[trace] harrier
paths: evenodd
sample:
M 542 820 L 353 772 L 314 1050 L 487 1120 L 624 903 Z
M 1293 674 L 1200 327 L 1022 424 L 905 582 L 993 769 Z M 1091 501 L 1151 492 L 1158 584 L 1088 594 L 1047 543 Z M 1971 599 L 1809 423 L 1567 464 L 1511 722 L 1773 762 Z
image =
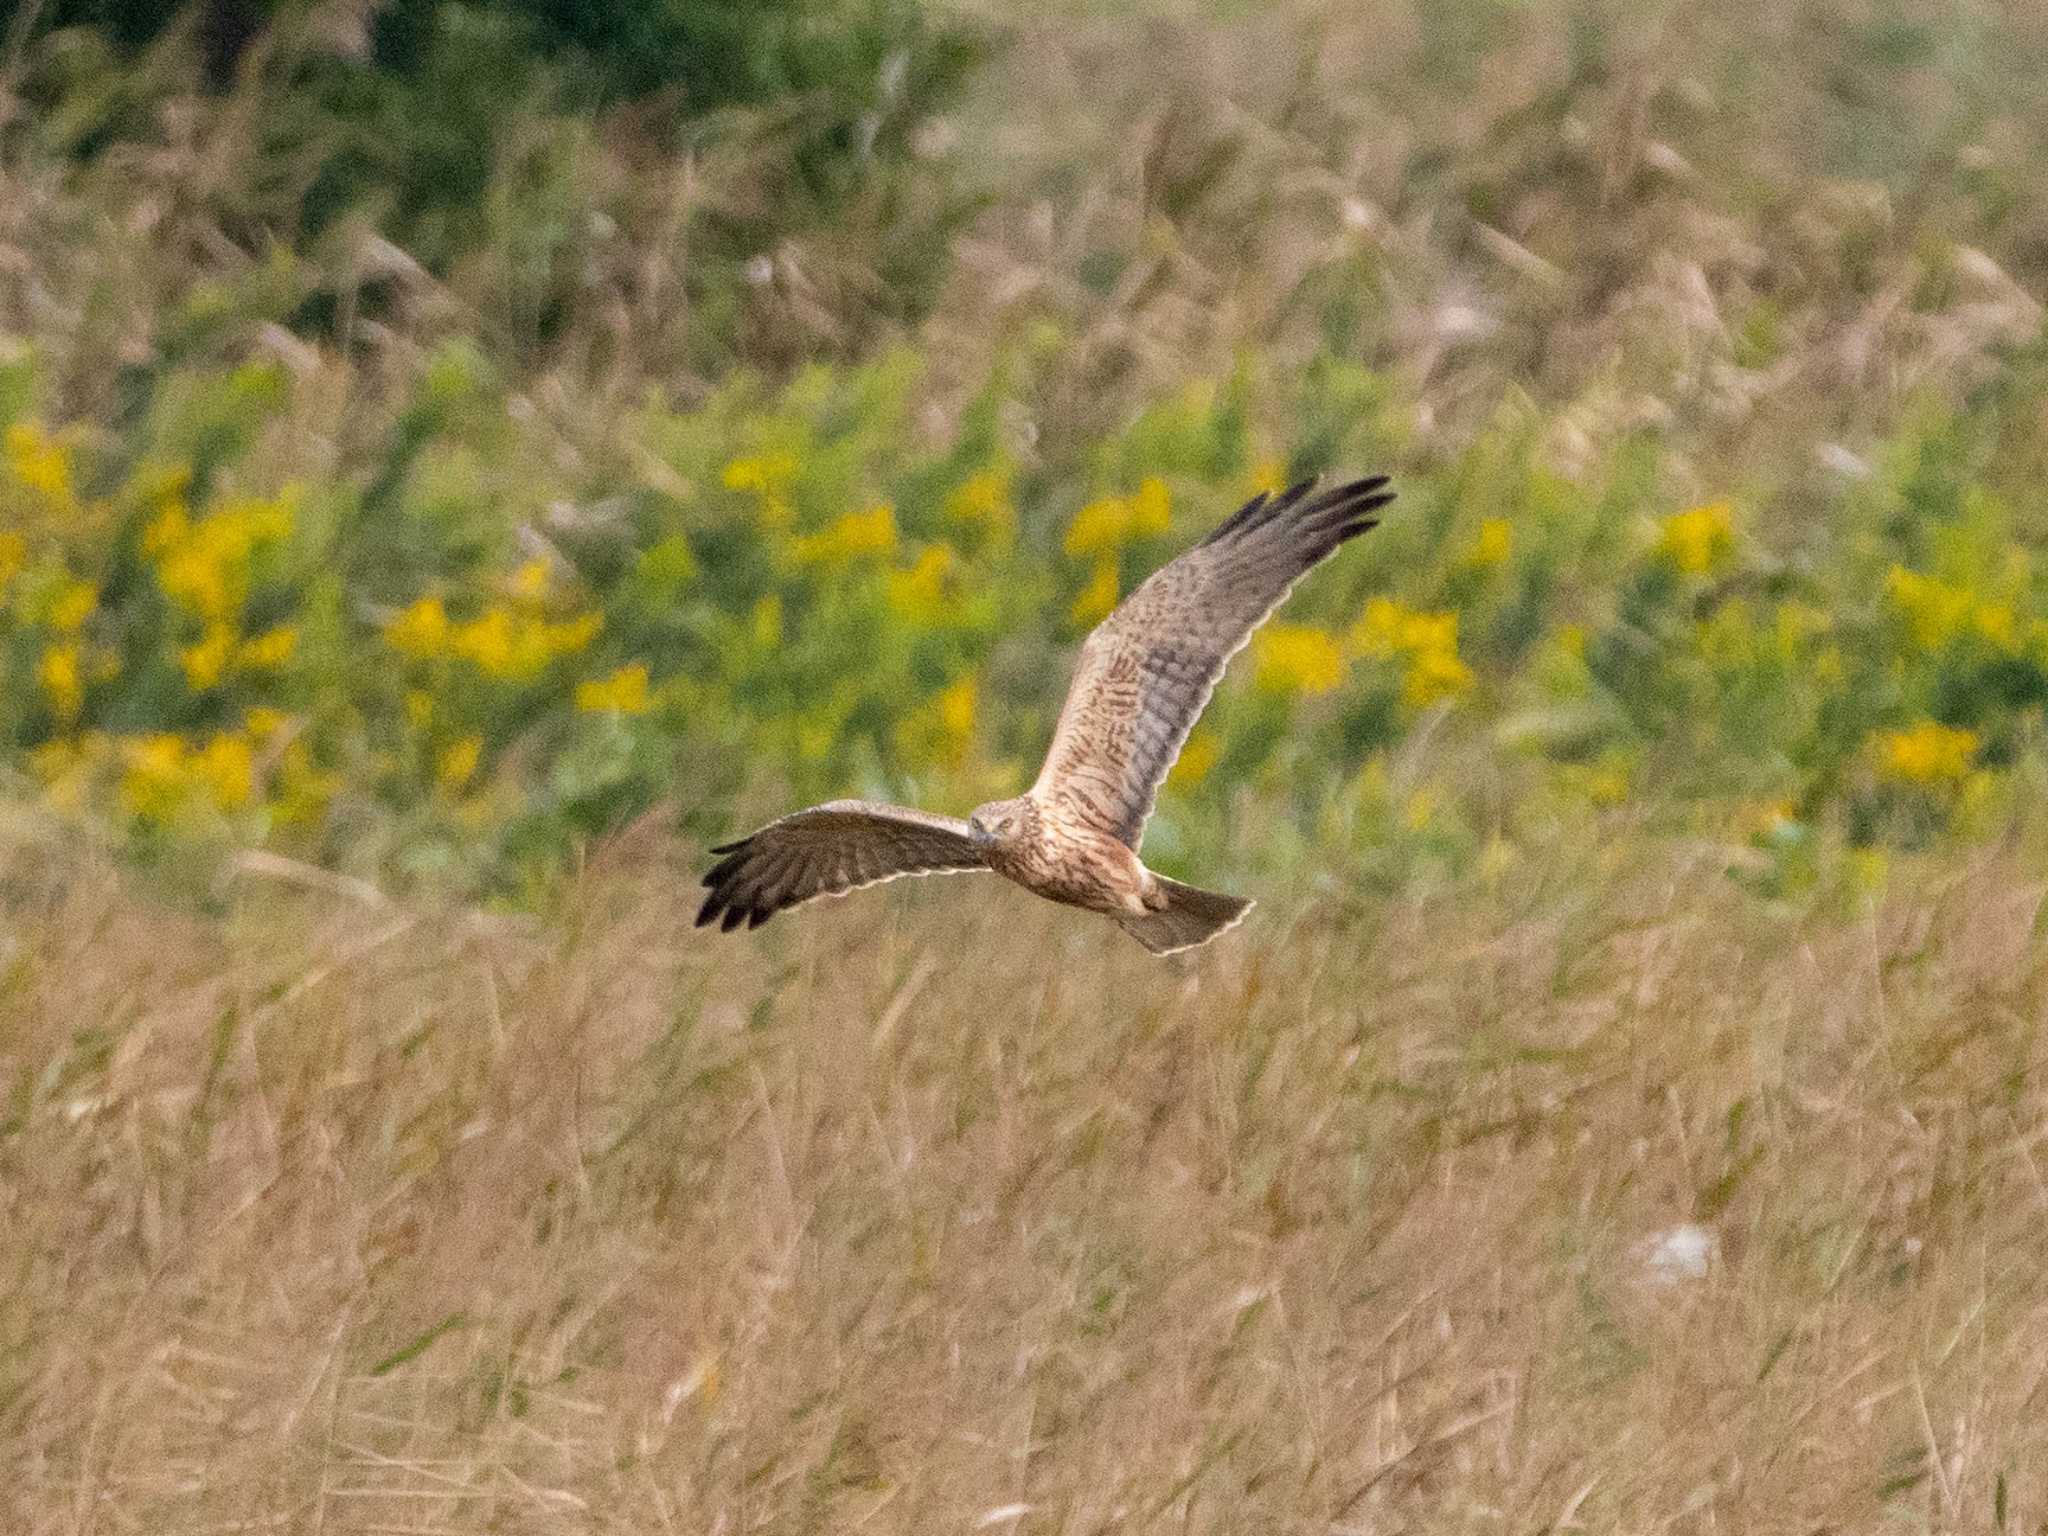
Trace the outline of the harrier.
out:
M 1043 769 L 1028 794 L 983 805 L 964 821 L 879 803 L 843 799 L 796 812 L 711 851 L 723 857 L 708 871 L 697 926 L 757 927 L 778 911 L 904 876 L 991 870 L 1051 900 L 1107 914 L 1154 953 L 1167 954 L 1202 944 L 1240 921 L 1253 902 L 1181 884 L 1146 869 L 1136 852 L 1156 794 L 1229 662 L 1302 576 L 1349 539 L 1377 525 L 1372 513 L 1394 499 L 1382 474 L 1316 493 L 1313 480 L 1249 501 L 1203 540 L 1149 577 L 1092 632 L 1083 646 Z

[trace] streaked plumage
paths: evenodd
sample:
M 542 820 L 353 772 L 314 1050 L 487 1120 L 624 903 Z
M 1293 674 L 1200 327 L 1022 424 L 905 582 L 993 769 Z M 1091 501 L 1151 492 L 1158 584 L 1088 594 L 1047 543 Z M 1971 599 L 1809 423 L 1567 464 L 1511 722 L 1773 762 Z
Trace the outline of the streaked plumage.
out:
M 991 870 L 1053 900 L 1108 914 L 1156 954 L 1204 943 L 1240 920 L 1252 902 L 1182 885 L 1146 870 L 1136 852 L 1157 792 L 1232 657 L 1305 574 L 1350 538 L 1375 526 L 1374 512 L 1394 498 L 1383 475 L 1313 493 L 1313 481 L 1252 499 L 1195 546 L 1146 579 L 1085 641 L 1041 774 L 1026 795 L 979 807 L 966 822 L 878 803 L 842 800 L 796 812 L 712 852 L 723 855 L 704 878 L 709 891 L 696 922 L 758 926 L 777 911 L 903 876 Z

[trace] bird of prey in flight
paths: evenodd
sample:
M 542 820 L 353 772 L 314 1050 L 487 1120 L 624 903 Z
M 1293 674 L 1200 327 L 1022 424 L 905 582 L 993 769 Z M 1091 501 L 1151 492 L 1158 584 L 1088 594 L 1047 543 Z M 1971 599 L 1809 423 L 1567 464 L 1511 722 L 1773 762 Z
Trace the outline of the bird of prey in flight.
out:
M 1228 663 L 1304 574 L 1378 521 L 1372 514 L 1394 498 L 1382 474 L 1319 491 L 1307 480 L 1274 497 L 1261 493 L 1138 587 L 1086 638 L 1043 768 L 1027 794 L 981 805 L 965 821 L 881 803 L 844 799 L 797 811 L 711 852 L 722 856 L 703 878 L 708 891 L 696 923 L 757 927 L 780 910 L 908 875 L 991 870 L 1053 901 L 1107 914 L 1148 949 L 1162 955 L 1200 945 L 1239 922 L 1253 902 L 1176 882 L 1146 869 L 1136 851 L 1156 794 Z

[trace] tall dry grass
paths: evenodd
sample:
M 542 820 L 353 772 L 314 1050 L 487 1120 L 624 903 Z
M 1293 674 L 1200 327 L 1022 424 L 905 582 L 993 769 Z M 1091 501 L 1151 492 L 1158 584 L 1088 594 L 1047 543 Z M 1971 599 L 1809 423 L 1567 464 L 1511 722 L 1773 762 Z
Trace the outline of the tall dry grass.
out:
M 935 883 L 807 911 L 752 940 L 691 933 L 680 850 L 618 851 L 538 921 L 416 910 L 245 878 L 208 920 L 162 910 L 120 876 L 31 843 L 10 855 L 0 969 L 0 1254 L 0 1525 L 21 1533 L 735 1531 L 2035 1530 L 2048 1514 L 2048 1097 L 2041 1086 L 2042 882 L 1998 855 L 1900 882 L 1886 907 L 1848 918 L 1777 916 L 1732 891 L 1712 860 L 1628 847 L 1474 892 L 1335 914 L 1312 894 L 1268 890 L 1252 924 L 1183 964 L 1155 963 L 1106 926 L 991 882 Z M 1669 1241 L 1683 1227 L 1710 1246 L 1699 1274 Z

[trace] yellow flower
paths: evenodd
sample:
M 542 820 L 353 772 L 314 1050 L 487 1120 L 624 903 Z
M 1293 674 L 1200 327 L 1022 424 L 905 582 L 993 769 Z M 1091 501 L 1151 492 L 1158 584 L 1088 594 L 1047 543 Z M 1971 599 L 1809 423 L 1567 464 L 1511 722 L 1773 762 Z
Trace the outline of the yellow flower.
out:
M 545 596 L 550 582 L 551 566 L 547 558 L 535 558 L 524 563 L 515 569 L 508 580 L 507 587 L 513 597 L 528 602 L 537 602 Z
M 937 700 L 939 721 L 946 735 L 957 743 L 964 743 L 972 737 L 977 709 L 977 689 L 975 681 L 970 677 L 957 680 L 940 693 Z
M 1130 525 L 1133 531 L 1142 535 L 1154 536 L 1168 533 L 1171 525 L 1171 496 L 1168 488 L 1160 478 L 1154 476 L 1145 478 L 1130 502 Z
M 1456 652 L 1458 644 L 1458 614 L 1451 610 L 1424 613 L 1418 612 L 1407 615 L 1402 625 L 1401 644 L 1403 649 L 1418 654 L 1433 652 Z
M 127 765 L 120 786 L 121 803 L 130 813 L 145 820 L 168 821 L 178 812 L 187 791 L 186 745 L 176 734 L 158 733 L 128 740 L 122 744 Z
M 69 503 L 75 497 L 67 449 L 33 423 L 23 422 L 8 427 L 5 437 L 5 454 L 11 474 L 21 485 L 52 502 Z
M 1119 598 L 1119 574 L 1117 562 L 1113 556 L 1105 555 L 1097 560 L 1090 581 L 1072 604 L 1071 615 L 1076 622 L 1091 625 L 1098 622 L 1114 610 Z
M 1409 707 L 1418 709 L 1468 691 L 1475 683 L 1474 673 L 1458 654 L 1458 613 L 1454 610 L 1418 612 L 1391 598 L 1373 598 L 1345 638 L 1353 653 L 1368 659 L 1400 658 L 1404 661 L 1402 699 Z
M 921 625 L 935 625 L 945 617 L 949 606 L 956 555 L 950 545 L 932 544 L 922 550 L 910 570 L 889 572 L 886 585 L 886 599 L 890 608 L 902 618 Z
M 27 556 L 27 544 L 23 536 L 17 533 L 0 531 L 0 591 L 4 589 L 25 565 Z
M 550 660 L 586 649 L 602 630 L 604 619 L 601 613 L 593 611 L 540 627 L 540 642 Z
M 1483 520 L 1465 557 L 1465 564 L 1478 568 L 1489 568 L 1503 565 L 1511 558 L 1513 550 L 1513 526 L 1506 518 L 1493 517 Z
M 1134 536 L 1151 536 L 1166 533 L 1171 526 L 1171 497 L 1167 486 L 1157 477 L 1148 477 L 1133 496 L 1102 498 L 1084 505 L 1074 516 L 1065 535 L 1063 547 L 1070 556 L 1112 555 Z
M 145 531 L 143 541 L 144 552 L 153 558 L 161 556 L 173 549 L 188 536 L 190 528 L 189 512 L 183 500 L 172 499 L 167 501 Z
M 732 460 L 723 471 L 723 483 L 730 490 L 753 493 L 758 499 L 758 514 L 763 525 L 771 529 L 786 528 L 794 518 L 794 511 L 787 494 L 799 467 L 794 456 L 785 452 Z
M 893 508 L 889 503 L 881 503 L 865 511 L 845 514 L 822 532 L 797 539 L 792 548 L 793 557 L 803 563 L 847 563 L 866 556 L 886 557 L 894 553 L 897 543 L 897 531 Z
M 1167 782 L 1174 790 L 1194 789 L 1206 779 L 1220 758 L 1221 750 L 1219 738 L 1214 731 L 1197 727 L 1186 740 L 1178 757 L 1169 772 Z
M 516 645 L 511 613 L 501 607 L 493 606 L 477 619 L 455 627 L 450 632 L 450 648 L 455 654 L 471 661 L 488 674 L 509 675 L 524 668 Z
M 1906 618 L 1915 646 L 1925 651 L 1937 651 L 1966 632 L 1975 632 L 2003 651 L 2014 652 L 2021 646 L 2013 610 L 2005 604 L 1982 603 L 1968 590 L 1894 564 L 1886 578 L 1886 594 Z
M 253 756 L 249 740 L 239 735 L 217 732 L 202 750 L 192 757 L 192 778 L 210 794 L 215 804 L 223 810 L 237 809 L 247 804 L 253 795 Z
M 284 666 L 295 652 L 297 635 L 295 627 L 286 625 L 273 628 L 242 643 L 236 653 L 235 659 L 238 666 L 252 670 L 272 670 Z
M 786 488 L 794 478 L 799 465 L 792 454 L 772 453 L 753 457 L 736 459 L 727 464 L 723 473 L 723 483 L 730 490 L 768 492 Z
M 235 616 L 246 598 L 252 554 L 260 546 L 281 540 L 290 533 L 294 519 L 291 492 L 273 501 L 242 499 L 225 503 L 198 522 L 190 522 L 180 503 L 164 508 L 145 535 L 145 549 L 157 558 L 159 584 L 165 594 L 204 618 L 224 621 Z
M 422 659 L 429 659 L 441 654 L 448 644 L 450 624 L 443 602 L 438 596 L 422 597 L 390 621 L 383 632 L 386 643 L 403 654 Z
M 1976 606 L 1972 614 L 1973 628 L 2000 650 L 2010 653 L 2018 651 L 2020 642 L 2015 616 L 2011 607 L 2005 604 L 1981 603 Z
M 1878 758 L 1877 771 L 1881 778 L 1897 782 L 1930 786 L 1958 781 L 1965 776 L 1981 742 L 1976 732 L 1925 720 L 1907 729 L 1878 733 L 1876 740 Z
M 47 615 L 49 626 L 60 633 L 69 634 L 74 633 L 81 628 L 97 606 L 99 592 L 91 583 L 68 579 L 51 599 Z
M 1334 638 L 1326 631 L 1313 626 L 1271 622 L 1256 633 L 1253 642 L 1256 685 L 1269 692 L 1314 695 L 1329 692 L 1342 682 L 1345 669 L 1344 657 Z
M 179 659 L 189 687 L 194 693 L 208 691 L 219 683 L 234 649 L 236 638 L 233 628 L 225 623 L 209 624 L 204 637 L 199 641 L 180 650 Z
M 1403 702 L 1410 707 L 1419 709 L 1442 700 L 1456 697 L 1470 690 L 1476 680 L 1472 671 L 1457 655 L 1455 649 L 1432 648 L 1420 651 L 1412 658 L 1404 675 L 1402 691 Z
M 756 647 L 772 650 L 781 644 L 783 633 L 783 608 L 779 594 L 771 593 L 765 595 L 756 602 L 751 615 L 751 630 Z
M 246 711 L 244 717 L 244 730 L 252 741 L 263 742 L 276 735 L 288 723 L 288 717 L 284 712 L 270 706 L 253 706 Z
M 1276 456 L 1268 456 L 1258 461 L 1252 472 L 1249 487 L 1252 493 L 1274 495 L 1286 489 L 1288 484 L 1286 461 Z
M 37 679 L 48 699 L 51 713 L 58 720 L 68 722 L 77 718 L 82 709 L 84 692 L 81 677 L 79 647 L 74 643 L 53 644 L 44 650 L 37 667 Z
M 946 514 L 951 520 L 984 528 L 1000 542 L 1006 543 L 1015 529 L 1015 510 L 1010 498 L 1009 476 L 1006 472 L 990 469 L 976 473 L 951 492 L 945 504 Z
M 518 681 L 535 677 L 557 659 L 585 648 L 602 628 L 602 615 L 593 612 L 555 623 L 515 614 L 496 604 L 477 619 L 450 628 L 446 642 L 450 653 L 470 661 L 489 676 Z
M 591 713 L 608 712 L 623 714 L 641 714 L 649 707 L 649 673 L 645 663 L 634 662 L 620 668 L 607 679 L 584 681 L 576 688 L 575 703 L 578 710 Z
M 893 734 L 898 752 L 914 764 L 935 763 L 955 768 L 964 761 L 972 740 L 976 706 L 976 685 L 970 677 L 955 682 L 897 721 Z
M 1125 540 L 1131 521 L 1129 504 L 1119 498 L 1110 497 L 1087 503 L 1075 515 L 1066 531 L 1063 546 L 1067 554 L 1074 556 L 1114 553 Z
M 1346 637 L 1354 654 L 1371 659 L 1384 658 L 1398 654 L 1406 645 L 1406 627 L 1412 613 L 1402 604 L 1387 597 L 1375 597 L 1368 602 L 1362 615 Z
M 436 779 L 445 789 L 458 789 L 467 784 L 474 775 L 480 763 L 483 743 L 480 736 L 471 733 L 455 741 L 439 752 L 436 763 Z
M 1658 552 L 1684 574 L 1705 575 L 1725 565 L 1733 553 L 1732 505 L 1723 501 L 1705 504 L 1674 514 L 1663 521 L 1658 540 Z

